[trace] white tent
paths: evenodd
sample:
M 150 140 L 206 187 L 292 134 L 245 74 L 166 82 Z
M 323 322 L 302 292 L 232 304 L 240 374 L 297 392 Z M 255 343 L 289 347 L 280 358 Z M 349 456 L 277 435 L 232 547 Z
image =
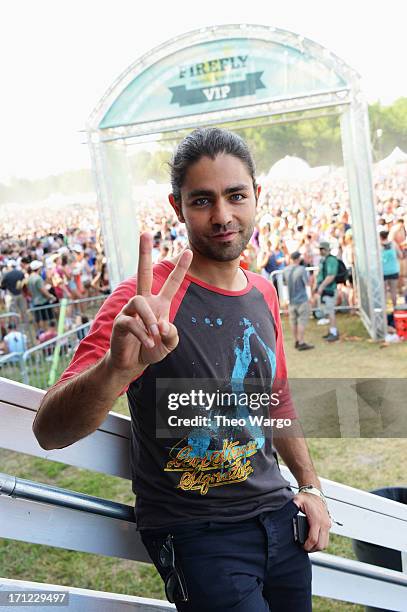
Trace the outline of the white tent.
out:
M 399 163 L 403 163 L 407 162 L 407 154 L 398 147 L 395 147 L 391 153 L 377 164 L 383 166 L 391 166 Z
M 309 164 L 304 160 L 294 156 L 288 156 L 288 155 L 275 163 L 271 168 L 267 176 L 267 179 L 280 180 L 303 180 L 308 178 L 310 169 Z
M 331 173 L 331 166 L 327 165 L 323 166 L 311 167 L 309 169 L 309 177 L 308 175 L 309 180 L 318 180 L 327 175 Z

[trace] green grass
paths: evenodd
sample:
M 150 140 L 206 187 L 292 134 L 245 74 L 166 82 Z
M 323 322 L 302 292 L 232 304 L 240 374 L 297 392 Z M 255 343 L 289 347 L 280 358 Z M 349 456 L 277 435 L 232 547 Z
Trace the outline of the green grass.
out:
M 51 583 L 165 599 L 161 581 L 155 569 L 146 564 L 3 539 L 0 543 L 0 576 Z M 371 342 L 358 318 L 347 314 L 338 317 L 341 341 L 328 346 L 321 338 L 326 329 L 311 321 L 306 333 L 306 339 L 317 346 L 313 351 L 302 353 L 295 351 L 286 319 L 283 319 L 287 359 L 290 377 L 405 377 L 407 370 L 407 343 L 385 346 Z M 407 455 L 407 442 L 403 439 L 324 439 L 308 439 L 310 451 L 317 471 L 320 476 L 366 490 L 384 486 L 398 485 L 405 481 L 405 464 L 397 459 Z M 132 505 L 134 501 L 130 483 L 124 480 L 9 451 L 0 450 L 1 471 L 19 477 L 46 483 Z M 363 612 L 363 607 L 315 597 L 313 609 L 318 612 Z M 331 534 L 329 546 L 326 552 L 355 559 L 349 539 Z M 128 415 L 127 401 L 125 397 L 116 401 L 113 411 Z
M 305 333 L 306 341 L 315 345 L 315 350 L 300 352 L 293 347 L 293 339 L 286 316 L 283 320 L 284 334 L 289 377 L 294 378 L 386 378 L 407 378 L 407 341 L 388 345 L 382 342 L 372 342 L 358 316 L 344 314 L 337 317 L 337 326 L 340 333 L 340 340 L 330 344 L 321 338 L 328 330 L 328 326 L 318 326 L 315 320 L 311 319 Z

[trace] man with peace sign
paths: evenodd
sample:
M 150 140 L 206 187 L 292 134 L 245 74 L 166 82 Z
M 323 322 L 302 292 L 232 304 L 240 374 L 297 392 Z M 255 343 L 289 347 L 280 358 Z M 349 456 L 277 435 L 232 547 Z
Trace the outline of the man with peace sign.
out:
M 303 437 L 271 436 L 272 427 L 261 420 L 262 413 L 276 424 L 295 422 L 297 415 L 286 388 L 287 375 L 278 302 L 272 283 L 239 267 L 240 256 L 252 234 L 260 187 L 256 184 L 254 163 L 246 144 L 237 136 L 225 130 L 210 128 L 195 130 L 178 145 L 171 167 L 172 194 L 168 198 L 180 222 L 185 223 L 189 245 L 178 257 L 152 265 L 152 236 L 141 235 L 137 276 L 122 282 L 102 306 L 89 333 L 82 341 L 72 361 L 58 383 L 45 396 L 32 429 L 43 449 L 66 447 L 99 428 L 120 393 L 127 392 L 132 422 L 132 463 L 133 489 L 137 495 L 136 520 L 144 543 L 165 584 L 167 598 L 185 612 L 223 611 L 254 612 L 289 610 L 311 611 L 311 567 L 308 553 L 326 548 L 331 524 L 323 494 Z M 159 424 L 171 414 L 183 422 L 206 418 L 205 424 L 160 435 Z M 303 548 L 294 541 L 293 520 L 300 509 L 307 515 L 309 532 Z M 302 488 L 296 496 L 279 471 L 276 448 Z M 260 392 L 269 392 L 259 411 Z

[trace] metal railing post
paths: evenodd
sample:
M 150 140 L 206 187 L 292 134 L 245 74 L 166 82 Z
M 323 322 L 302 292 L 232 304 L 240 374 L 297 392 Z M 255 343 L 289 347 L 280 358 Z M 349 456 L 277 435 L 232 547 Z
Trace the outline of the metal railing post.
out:
M 53 354 L 52 360 L 52 364 L 48 379 L 48 386 L 51 386 L 55 383 L 57 370 L 59 362 L 60 352 L 60 345 L 57 341 Z M 58 333 L 58 337 L 62 335 L 64 330 L 65 319 L 67 304 L 67 299 L 63 298 L 61 301 L 61 305 L 59 317 L 57 333 Z

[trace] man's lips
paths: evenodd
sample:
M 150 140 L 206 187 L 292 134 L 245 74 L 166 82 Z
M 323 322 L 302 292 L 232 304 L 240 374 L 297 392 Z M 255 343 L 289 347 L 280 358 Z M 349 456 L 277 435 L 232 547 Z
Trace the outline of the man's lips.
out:
M 215 235 L 212 236 L 212 238 L 218 241 L 228 241 L 232 240 L 234 236 L 239 232 L 237 231 L 230 231 L 223 233 L 219 233 Z

